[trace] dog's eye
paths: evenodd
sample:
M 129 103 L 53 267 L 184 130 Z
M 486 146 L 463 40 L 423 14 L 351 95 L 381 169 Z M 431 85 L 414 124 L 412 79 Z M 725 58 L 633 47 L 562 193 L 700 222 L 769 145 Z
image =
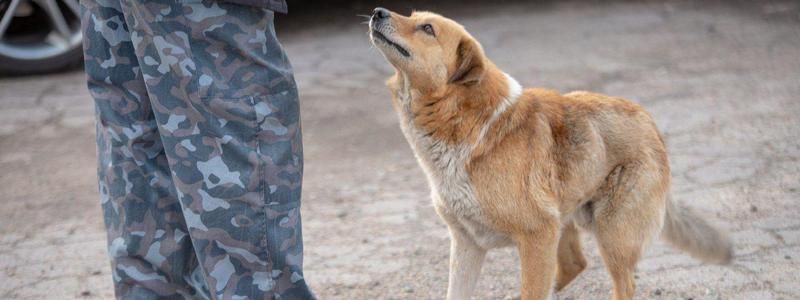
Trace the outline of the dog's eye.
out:
M 435 37 L 435 32 L 433 26 L 430 24 L 422 24 L 420 28 L 426 33 L 430 35 Z

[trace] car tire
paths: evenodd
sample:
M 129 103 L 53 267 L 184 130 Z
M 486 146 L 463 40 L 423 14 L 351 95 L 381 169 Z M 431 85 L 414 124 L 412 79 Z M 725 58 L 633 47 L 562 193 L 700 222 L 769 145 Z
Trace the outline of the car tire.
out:
M 83 65 L 83 51 L 82 47 L 77 47 L 59 55 L 43 59 L 31 60 L 22 60 L 0 55 L 0 74 L 9 75 L 29 75 L 62 71 L 75 68 Z
M 60 71 L 82 65 L 82 35 L 80 25 L 78 0 L 0 0 L 0 61 L 0 75 L 24 75 L 37 74 Z

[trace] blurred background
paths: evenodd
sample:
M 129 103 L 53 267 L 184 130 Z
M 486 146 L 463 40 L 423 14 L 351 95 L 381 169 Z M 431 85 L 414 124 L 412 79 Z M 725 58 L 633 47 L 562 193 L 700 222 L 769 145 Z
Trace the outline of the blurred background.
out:
M 447 231 L 431 207 L 427 183 L 400 131 L 383 82 L 393 71 L 367 39 L 367 29 L 358 14 L 369 14 L 376 5 L 406 14 L 414 9 L 435 11 L 461 22 L 482 44 L 491 59 L 525 86 L 547 87 L 561 91 L 590 90 L 630 99 L 650 110 L 664 134 L 670 151 L 675 198 L 700 211 L 733 234 L 737 255 L 732 266 L 704 266 L 658 241 L 652 245 L 639 265 L 637 299 L 799 299 L 800 295 L 800 107 L 800 1 L 312 1 L 289 1 L 290 14 L 277 16 L 277 30 L 293 64 L 301 96 L 306 160 L 303 207 L 307 280 L 321 299 L 441 299 L 445 296 L 449 242 Z M 0 191 L 0 299 L 35 299 L 112 298 L 113 293 L 96 185 L 93 107 L 81 69 L 80 38 L 73 8 L 77 0 L 0 0 Z M 518 295 L 518 257 L 511 248 L 490 252 L 477 291 L 476 299 L 515 299 Z M 610 297 L 611 284 L 590 236 L 584 236 L 590 267 L 557 298 L 562 299 L 594 299 Z M 11 3 L 19 3 L 9 18 L 8 9 Z

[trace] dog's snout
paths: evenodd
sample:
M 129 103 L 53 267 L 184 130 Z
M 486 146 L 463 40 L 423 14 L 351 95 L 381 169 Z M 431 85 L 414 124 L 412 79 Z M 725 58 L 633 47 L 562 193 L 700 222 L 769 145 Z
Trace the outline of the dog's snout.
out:
M 373 10 L 373 18 L 378 19 L 385 19 L 390 17 L 390 13 L 389 10 L 386 9 L 381 7 L 378 7 Z

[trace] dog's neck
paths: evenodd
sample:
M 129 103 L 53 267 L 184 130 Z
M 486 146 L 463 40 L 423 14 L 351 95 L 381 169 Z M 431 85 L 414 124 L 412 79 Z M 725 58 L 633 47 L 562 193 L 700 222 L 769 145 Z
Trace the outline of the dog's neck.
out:
M 522 88 L 518 82 L 495 66 L 490 63 L 483 78 L 478 82 L 468 85 L 450 84 L 431 91 L 423 91 L 414 87 L 405 73 L 399 71 L 386 82 L 393 94 L 393 104 L 402 119 L 419 132 L 435 140 L 449 144 L 474 148 L 481 142 L 499 118 L 513 107 L 522 92 Z

